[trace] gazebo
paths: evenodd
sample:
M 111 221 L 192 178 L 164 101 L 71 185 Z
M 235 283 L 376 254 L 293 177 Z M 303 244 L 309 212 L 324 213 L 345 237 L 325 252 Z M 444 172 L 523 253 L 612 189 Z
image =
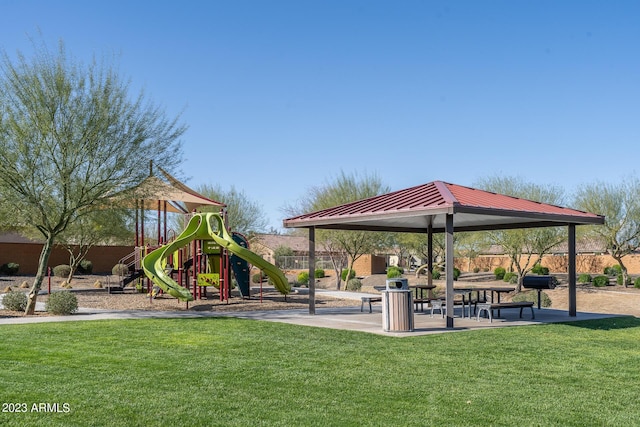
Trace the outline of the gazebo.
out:
M 446 288 L 446 328 L 454 328 L 453 294 L 453 279 L 454 257 L 453 242 L 454 232 L 566 226 L 568 231 L 569 316 L 576 316 L 576 225 L 604 224 L 605 216 L 509 196 L 440 181 L 429 183 L 282 220 L 284 228 L 307 228 L 309 233 L 309 277 L 314 277 L 315 253 L 315 229 L 324 229 L 425 233 L 428 239 L 429 271 L 432 271 L 432 233 L 445 233 L 446 254 L 445 258 Z M 309 314 L 315 314 L 315 294 L 314 283 L 310 280 L 309 293 Z

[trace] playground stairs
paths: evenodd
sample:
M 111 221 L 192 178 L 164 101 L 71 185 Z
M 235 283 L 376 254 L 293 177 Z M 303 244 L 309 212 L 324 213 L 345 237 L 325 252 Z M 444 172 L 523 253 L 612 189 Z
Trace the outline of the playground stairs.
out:
M 117 284 L 108 287 L 108 293 L 112 294 L 119 293 L 125 293 L 125 287 L 137 279 L 144 276 L 144 272 L 141 268 L 136 270 L 132 271 L 129 275 L 121 277 Z
M 145 248 L 143 247 L 136 247 L 133 252 L 125 256 L 118 261 L 118 264 L 126 266 L 126 272 L 122 271 L 117 272 L 119 279 L 116 284 L 110 285 L 107 289 L 108 293 L 124 293 L 126 286 L 140 277 L 144 276 L 144 272 L 142 268 L 141 262 Z

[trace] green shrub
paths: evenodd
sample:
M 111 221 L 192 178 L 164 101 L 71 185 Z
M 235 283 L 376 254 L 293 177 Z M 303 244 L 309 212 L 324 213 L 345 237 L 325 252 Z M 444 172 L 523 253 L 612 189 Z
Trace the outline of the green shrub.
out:
M 0 272 L 7 275 L 12 276 L 17 274 L 19 270 L 19 264 L 11 262 L 10 263 L 6 263 L 1 265 L 0 268 Z
M 640 277 L 639 277 L 635 279 L 634 283 L 634 287 L 636 288 L 640 288 Z
M 618 274 L 617 276 L 616 283 L 619 285 L 623 285 L 623 276 L 622 274 Z M 626 285 L 630 284 L 631 282 L 631 278 L 629 277 L 627 277 L 627 281 Z
M 315 269 L 314 274 L 315 278 L 323 278 L 325 277 L 325 273 L 324 269 Z
M 537 305 L 538 301 L 538 291 L 527 291 L 525 292 L 521 292 L 515 295 L 511 300 L 515 302 L 530 301 Z M 552 303 L 551 298 L 544 292 L 540 292 L 541 304 L 542 307 L 551 307 Z
M 615 264 L 617 265 L 605 267 L 603 272 L 605 275 L 612 276 L 616 276 L 619 274 L 621 274 L 622 270 L 621 266 L 619 264 Z
M 307 271 L 301 271 L 297 276 L 297 283 L 304 285 L 308 285 L 309 283 L 309 275 Z
M 129 269 L 127 265 L 119 263 L 119 264 L 114 265 L 112 269 L 112 274 L 114 275 L 121 276 L 125 276 L 129 274 Z
M 255 273 L 257 274 L 252 275 L 252 283 L 259 283 L 261 282 L 262 276 L 260 273 Z
M 50 295 L 45 305 L 46 311 L 56 315 L 68 315 L 74 313 L 78 308 L 78 302 L 76 296 L 72 293 L 68 291 L 62 291 L 60 292 L 55 292 Z
M 394 266 L 392 266 L 387 269 L 387 278 L 395 278 L 402 277 L 403 273 L 401 268 Z
M 434 267 L 432 274 L 432 279 L 437 280 L 439 280 L 441 277 L 441 273 L 439 269 L 435 268 Z
M 348 270 L 344 268 L 341 272 L 341 277 L 343 281 L 346 281 L 355 277 L 356 275 L 356 274 L 355 270 L 351 270 L 348 280 L 347 277 Z
M 494 273 L 496 280 L 503 280 L 506 270 L 502 267 L 498 267 L 494 269 Z
M 16 291 L 12 291 L 5 294 L 2 300 L 2 304 L 5 309 L 13 311 L 25 311 L 27 304 L 27 295 L 23 292 Z
M 473 273 L 478 273 L 480 272 L 480 268 L 478 267 L 474 267 L 473 269 Z
M 454 281 L 458 280 L 459 276 L 460 276 L 461 272 L 459 269 L 454 267 L 453 272 L 453 279 Z
M 503 281 L 510 283 L 514 283 L 518 281 L 517 280 L 518 274 L 514 272 L 505 272 L 505 273 L 503 276 Z M 515 282 L 512 281 L 515 279 Z
M 53 273 L 55 277 L 67 278 L 71 272 L 71 268 L 69 265 L 61 264 L 63 265 L 58 265 L 53 268 Z
M 578 283 L 591 283 L 592 279 L 592 277 L 591 275 L 587 273 L 582 273 L 584 274 L 580 274 L 577 280 Z
M 360 291 L 362 284 L 360 280 L 355 278 L 353 278 L 348 281 L 346 285 L 346 290 L 351 291 Z
M 78 273 L 83 274 L 92 274 L 93 270 L 93 265 L 91 261 L 86 259 L 84 259 L 80 261 L 80 262 L 77 269 Z
M 549 269 L 546 267 L 541 266 L 539 263 L 535 265 L 534 265 L 531 271 L 533 274 L 542 275 L 548 275 L 549 273 Z
M 594 277 L 592 281 L 593 286 L 597 287 L 601 287 L 608 286 L 609 284 L 609 276 L 600 275 L 595 277 Z

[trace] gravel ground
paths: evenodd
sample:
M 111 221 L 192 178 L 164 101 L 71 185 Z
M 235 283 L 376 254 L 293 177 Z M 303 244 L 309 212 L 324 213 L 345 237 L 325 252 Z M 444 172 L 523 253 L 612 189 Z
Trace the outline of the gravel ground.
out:
M 117 283 L 117 277 L 108 275 L 87 275 L 75 277 L 71 283 L 72 291 L 77 296 L 80 307 L 87 308 L 118 310 L 173 310 L 218 311 L 224 312 L 235 311 L 302 309 L 309 307 L 306 289 L 294 289 L 293 293 L 285 297 L 271 288 L 264 288 L 261 302 L 259 288 L 252 286 L 252 298 L 247 300 L 240 298 L 237 292 L 232 292 L 232 297 L 227 301 L 220 301 L 218 292 L 208 292 L 208 298 L 198 299 L 187 304 L 165 294 L 152 300 L 144 293 L 137 293 L 132 287 L 123 294 L 108 294 L 104 288 L 95 288 L 96 282 L 100 282 L 104 287 L 109 283 Z M 579 311 L 606 313 L 627 314 L 640 317 L 640 289 L 613 286 L 602 288 L 595 288 L 589 285 L 579 285 L 577 291 L 577 306 Z M 27 291 L 33 281 L 33 276 L 0 276 L 0 293 L 10 289 Z M 321 307 L 361 306 L 358 299 L 336 298 L 316 292 L 316 306 Z M 568 309 L 568 292 L 565 285 L 546 292 L 553 302 L 553 308 Z M 386 275 L 373 275 L 363 279 L 362 292 L 378 293 L 374 287 L 385 285 Z M 328 277 L 317 281 L 317 289 L 335 289 L 335 278 Z M 63 290 L 64 279 L 51 277 L 51 292 Z M 406 275 L 410 284 L 427 281 L 423 277 L 419 279 L 412 275 Z M 0 317 L 20 316 L 23 314 L 1 310 Z M 483 281 L 483 285 L 509 286 L 501 281 Z M 440 293 L 444 293 L 444 281 L 435 281 Z M 37 300 L 44 303 L 49 296 L 42 294 Z M 46 278 L 41 289 L 47 291 L 49 282 Z M 455 284 L 475 284 L 461 280 Z M 38 315 L 48 315 L 41 311 Z M 20 286 L 26 282 L 26 288 Z
M 72 281 L 70 291 L 76 295 L 79 307 L 88 308 L 116 310 L 170 310 L 219 311 L 223 312 L 236 311 L 299 309 L 308 307 L 308 297 L 305 289 L 295 289 L 290 295 L 284 296 L 272 288 L 265 286 L 261 295 L 258 285 L 252 287 L 252 298 L 243 300 L 236 291 L 232 291 L 228 301 L 220 301 L 218 292 L 209 290 L 207 296 L 188 303 L 182 302 L 168 295 L 161 295 L 154 299 L 150 298 L 146 293 L 138 293 L 133 287 L 127 288 L 124 294 L 108 294 L 105 288 L 109 283 L 114 284 L 118 282 L 118 277 L 107 275 L 87 275 L 75 277 Z M 0 292 L 6 292 L 10 289 L 28 292 L 34 280 L 34 276 L 1 276 L 0 281 Z M 322 307 L 359 306 L 360 302 L 352 299 L 342 299 L 329 296 L 316 295 L 316 306 Z M 51 277 L 51 293 L 67 289 L 63 287 L 65 280 L 60 278 Z M 2 311 L 2 317 L 23 315 L 21 313 Z M 41 289 L 47 292 L 49 285 L 49 279 L 45 278 Z M 48 295 L 40 295 L 37 302 L 46 302 Z M 98 281 L 104 288 L 95 287 Z

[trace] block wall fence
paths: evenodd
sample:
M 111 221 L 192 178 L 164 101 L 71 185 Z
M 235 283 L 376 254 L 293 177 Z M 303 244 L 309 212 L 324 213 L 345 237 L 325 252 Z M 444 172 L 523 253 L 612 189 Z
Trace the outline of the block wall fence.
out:
M 37 271 L 38 263 L 40 255 L 43 245 L 35 243 L 0 243 L 0 265 L 11 262 L 19 264 L 19 275 L 35 275 Z M 122 258 L 132 253 L 135 247 L 131 246 L 95 246 L 90 249 L 86 258 L 92 262 L 93 266 L 93 273 L 100 274 L 107 273 L 111 273 L 113 267 Z M 52 268 L 61 264 L 69 264 L 69 253 L 62 247 L 55 246 L 52 251 L 49 261 L 48 266 Z
M 455 258 L 455 266 L 464 272 L 468 272 L 473 271 L 476 267 L 483 271 L 492 271 L 497 267 L 502 267 L 510 271 L 511 263 L 510 259 L 505 256 L 481 256 L 471 259 L 467 258 Z M 602 274 L 605 268 L 611 266 L 616 265 L 618 262 L 609 255 L 576 255 L 576 268 L 577 274 L 583 273 Z M 542 257 L 541 266 L 549 268 L 550 273 L 568 273 L 568 256 L 564 255 L 548 255 Z M 623 262 L 630 275 L 640 275 L 640 254 L 631 254 L 623 257 Z

